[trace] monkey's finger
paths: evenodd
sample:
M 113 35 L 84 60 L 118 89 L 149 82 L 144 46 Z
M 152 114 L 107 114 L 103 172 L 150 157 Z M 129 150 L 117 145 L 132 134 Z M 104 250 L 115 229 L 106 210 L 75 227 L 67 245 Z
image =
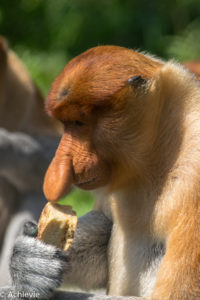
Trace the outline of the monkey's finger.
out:
M 23 227 L 23 234 L 26 236 L 33 237 L 37 237 L 38 230 L 37 223 L 32 221 L 29 221 L 25 223 Z
M 68 261 L 68 259 L 66 253 L 58 248 L 54 246 L 43 243 L 43 242 L 31 237 L 27 236 L 21 236 L 17 238 L 14 248 L 13 253 L 13 257 L 20 257 L 20 256 L 24 257 L 28 257 L 43 258 L 50 259 L 48 260 L 57 259 L 64 261 L 62 262 Z
M 42 275 L 34 274 L 27 274 L 24 278 L 24 283 L 31 285 L 39 289 L 45 287 L 45 289 L 53 289 L 57 288 L 61 285 L 62 281 L 62 276 L 52 277 L 54 278 Z
M 13 268 L 19 272 L 23 272 L 24 276 L 28 276 L 30 274 L 42 276 L 50 278 L 57 278 L 61 277 L 64 271 L 65 266 L 64 262 L 57 259 L 52 259 L 51 261 L 48 259 L 44 258 L 40 259 L 32 257 L 23 257 L 25 258 L 21 258 L 21 260 L 17 259 L 12 261 L 12 268 Z

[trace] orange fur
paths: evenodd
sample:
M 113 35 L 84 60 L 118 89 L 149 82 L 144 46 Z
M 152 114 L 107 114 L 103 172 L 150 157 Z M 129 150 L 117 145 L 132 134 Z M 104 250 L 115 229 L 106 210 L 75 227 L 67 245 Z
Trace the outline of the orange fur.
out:
M 46 194 L 48 199 L 55 201 L 68 189 L 66 172 L 71 174 L 73 183 L 83 188 L 95 189 L 102 186 L 100 195 L 104 194 L 103 199 L 97 200 L 96 209 L 102 210 L 107 216 L 112 217 L 115 224 L 111 239 L 109 253 L 109 276 L 108 293 L 114 295 L 150 295 L 150 290 L 142 289 L 141 279 L 149 265 L 144 265 L 139 253 L 150 244 L 162 242 L 167 249 L 160 266 L 151 295 L 151 299 L 172 300 L 200 299 L 200 273 L 199 269 L 200 257 L 200 208 L 199 204 L 200 186 L 200 86 L 195 77 L 178 64 L 169 62 L 165 63 L 161 61 L 125 48 L 110 46 L 102 46 L 87 51 L 69 62 L 53 84 L 47 100 L 47 112 L 65 124 L 65 132 L 57 153 L 47 173 L 44 184 Z M 139 86 L 129 83 L 129 78 L 139 75 L 146 79 L 146 84 Z M 50 182 L 59 182 L 63 185 L 57 188 L 55 184 L 52 192 Z M 87 184 L 92 178 L 92 183 Z

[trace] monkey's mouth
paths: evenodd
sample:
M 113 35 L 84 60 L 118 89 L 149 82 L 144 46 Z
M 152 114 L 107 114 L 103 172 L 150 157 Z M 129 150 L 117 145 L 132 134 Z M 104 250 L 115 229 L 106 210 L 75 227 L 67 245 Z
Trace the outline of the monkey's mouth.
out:
M 85 189 L 89 189 L 93 188 L 93 186 L 97 180 L 97 177 L 95 177 L 87 181 L 83 181 L 75 183 L 75 185 L 81 188 Z

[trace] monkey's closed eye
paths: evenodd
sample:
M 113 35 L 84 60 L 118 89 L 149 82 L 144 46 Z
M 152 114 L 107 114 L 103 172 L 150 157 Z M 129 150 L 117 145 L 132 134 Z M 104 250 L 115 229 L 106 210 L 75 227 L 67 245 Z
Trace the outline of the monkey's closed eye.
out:
M 69 94 L 69 88 L 64 88 L 64 89 L 60 91 L 59 98 L 59 100 L 63 100 L 61 99 Z

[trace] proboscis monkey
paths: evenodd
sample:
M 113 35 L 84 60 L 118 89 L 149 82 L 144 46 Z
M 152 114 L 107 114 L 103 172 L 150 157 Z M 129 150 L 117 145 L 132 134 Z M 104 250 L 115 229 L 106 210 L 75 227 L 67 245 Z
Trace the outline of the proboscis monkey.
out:
M 17 242 L 11 265 L 13 284 L 26 290 L 35 289 L 43 296 L 51 295 L 51 290 L 59 285 L 62 272 L 66 283 L 77 285 L 86 289 L 106 287 L 109 295 L 123 295 L 147 296 L 151 299 L 168 300 L 185 300 L 200 299 L 200 85 L 198 80 L 182 66 L 174 62 L 167 62 L 125 48 L 114 46 L 101 46 L 89 50 L 70 61 L 54 82 L 48 96 L 46 108 L 49 115 L 61 121 L 64 125 L 64 132 L 55 156 L 50 165 L 44 180 L 44 192 L 49 201 L 55 202 L 66 193 L 72 183 L 83 189 L 95 190 L 98 199 L 94 211 L 81 218 L 72 248 L 66 257 L 67 261 L 64 263 L 63 254 L 58 249 L 43 245 L 32 237 L 23 236 Z M 36 258 L 32 267 L 28 259 L 30 255 Z M 37 266 L 37 273 L 33 272 Z M 45 278 L 44 284 L 40 281 Z

